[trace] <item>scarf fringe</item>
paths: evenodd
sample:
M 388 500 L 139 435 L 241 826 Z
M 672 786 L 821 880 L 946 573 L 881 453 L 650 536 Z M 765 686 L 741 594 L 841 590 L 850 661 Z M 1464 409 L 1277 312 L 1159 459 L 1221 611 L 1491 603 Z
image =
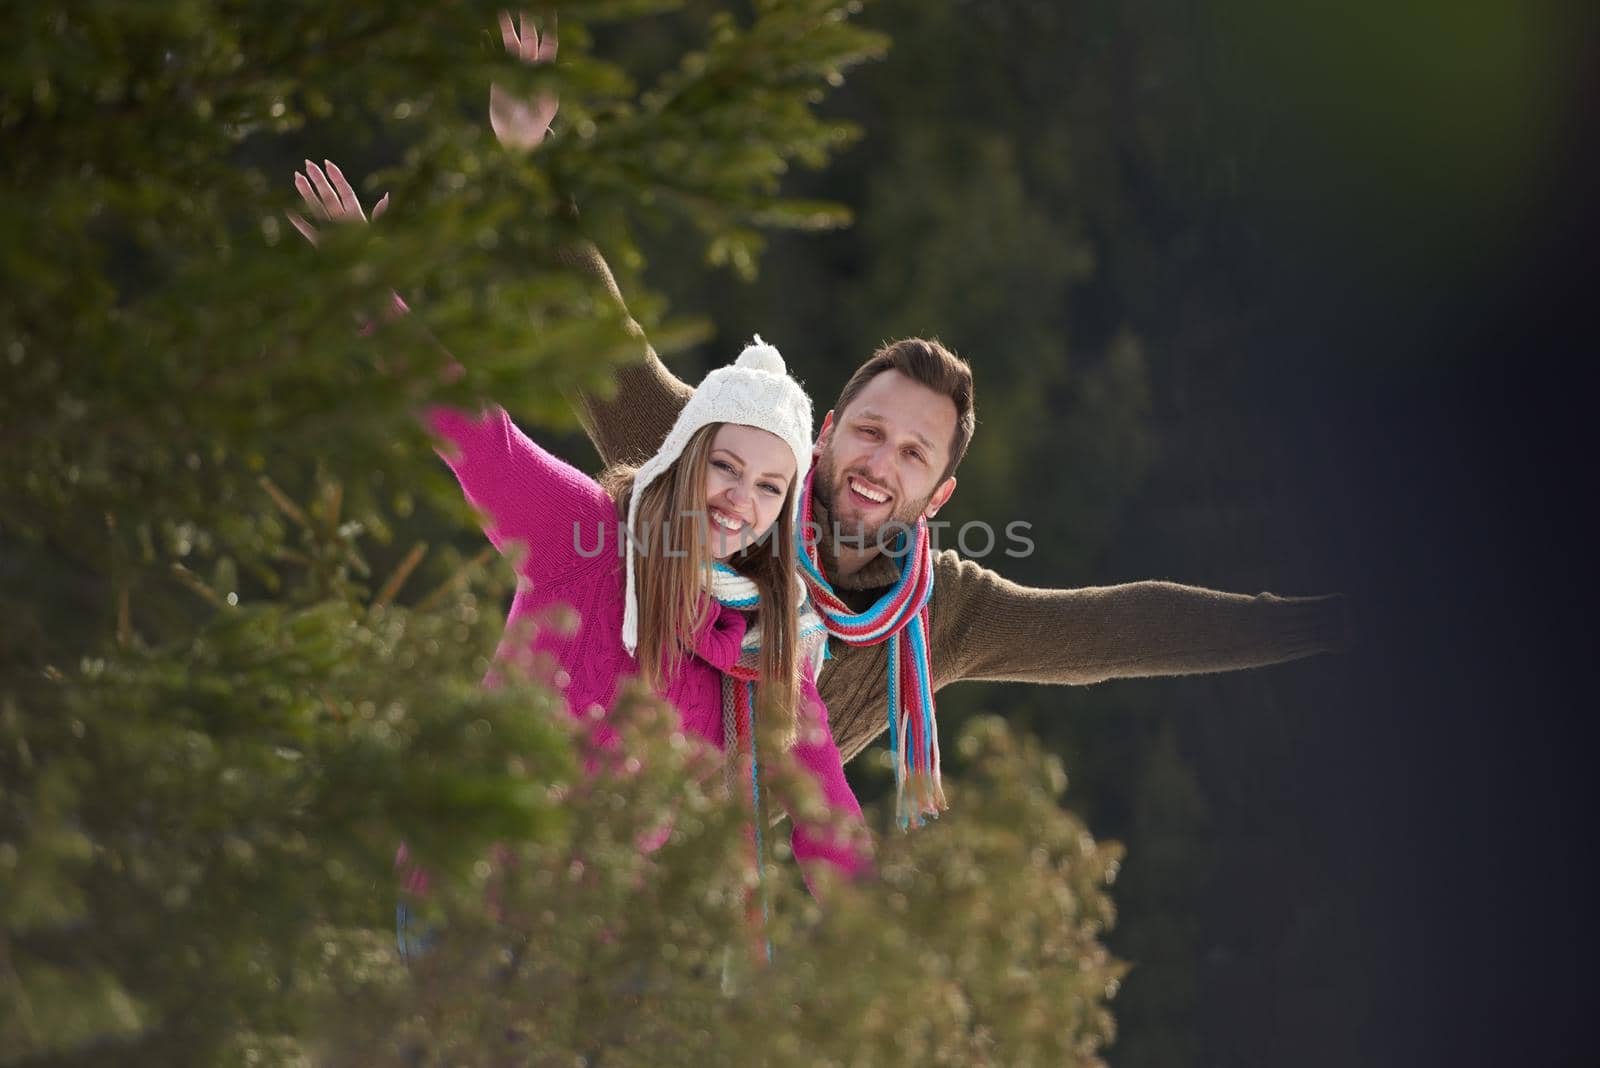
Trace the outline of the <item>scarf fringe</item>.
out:
M 765 959 L 770 962 L 772 954 L 770 938 L 767 933 L 769 918 L 769 896 L 766 878 L 756 720 L 755 682 L 724 674 L 722 681 L 725 775 L 730 791 L 747 769 L 752 809 L 752 841 L 758 891 L 747 903 L 746 913 L 752 935 L 764 951 Z

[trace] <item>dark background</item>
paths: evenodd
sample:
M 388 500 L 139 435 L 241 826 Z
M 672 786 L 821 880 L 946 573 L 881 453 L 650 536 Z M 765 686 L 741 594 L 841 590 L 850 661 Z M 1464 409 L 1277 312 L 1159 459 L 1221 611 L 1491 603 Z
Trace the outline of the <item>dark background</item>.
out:
M 863 124 L 865 139 L 823 175 L 795 175 L 792 190 L 848 203 L 858 220 L 847 232 L 775 238 L 751 287 L 693 261 L 683 234 L 648 234 L 649 281 L 718 328 L 715 340 L 677 365 L 691 381 L 757 331 L 783 348 L 824 409 L 855 364 L 887 337 L 937 334 L 975 365 L 980 427 L 949 517 L 1033 521 L 1037 555 L 994 565 L 1018 581 L 1071 586 L 1160 578 L 1249 592 L 1348 594 L 1357 642 L 1351 652 L 1239 675 L 1110 683 L 1084 689 L 967 685 L 940 694 L 947 729 L 974 710 L 999 710 L 1044 736 L 1067 760 L 1070 798 L 1098 835 L 1128 844 L 1113 948 L 1136 964 L 1115 1004 L 1121 1033 L 1112 1064 L 1299 1065 L 1590 1062 L 1584 967 L 1596 950 L 1585 884 L 1591 728 L 1588 527 L 1588 277 L 1595 233 L 1579 19 L 1479 5 L 1378 9 L 1226 4 L 876 4 L 864 18 L 894 36 L 891 58 L 857 73 L 826 107 Z M 659 40 L 612 43 L 647 58 L 672 43 L 666 26 Z M 882 787 L 866 757 L 850 769 L 864 795 Z
M 557 144 L 514 166 L 483 127 L 484 83 L 509 75 L 489 9 L 441 4 L 413 21 L 380 7 L 15 5 L 0 115 L 5 130 L 0 385 L 1 829 L 27 907 L 6 908 L 0 966 L 23 974 L 35 1004 L 61 1010 L 29 1039 L 86 1062 L 140 1029 L 127 1004 L 146 997 L 163 1023 L 138 1041 L 191 1059 L 243 1026 L 267 1041 L 300 1027 L 279 983 L 327 923 L 364 925 L 398 839 L 448 841 L 462 858 L 530 828 L 525 792 L 500 779 L 491 820 L 467 835 L 434 766 L 467 780 L 476 806 L 498 761 L 460 731 L 416 761 L 397 748 L 352 822 L 337 759 L 365 745 L 335 714 L 292 743 L 321 756 L 308 809 L 273 714 L 300 720 L 305 704 L 257 667 L 282 618 L 311 624 L 280 661 L 375 709 L 381 692 L 412 708 L 408 739 L 487 697 L 463 627 L 419 661 L 343 656 L 325 610 L 355 610 L 420 541 L 426 557 L 397 603 L 420 606 L 483 548 L 468 509 L 420 439 L 398 440 L 437 348 L 392 360 L 351 329 L 352 313 L 394 286 L 469 364 L 469 382 L 544 436 L 611 331 L 547 264 L 574 199 L 676 370 L 692 382 L 759 332 L 782 349 L 824 410 L 854 367 L 887 338 L 937 334 L 975 367 L 979 430 L 945 520 L 1032 523 L 1033 556 L 988 561 L 1019 582 L 1069 587 L 1161 578 L 1244 592 L 1347 594 L 1353 648 L 1257 671 L 1073 687 L 965 685 L 939 695 L 947 736 L 978 712 L 999 712 L 1059 752 L 1072 780 L 1066 799 L 1098 837 L 1126 843 L 1111 949 L 1134 965 L 1115 1000 L 1114 1065 L 1590 1064 L 1587 969 L 1597 957 L 1588 883 L 1592 745 L 1589 423 L 1595 221 L 1591 3 L 1196 0 L 877 0 L 859 15 L 894 44 L 814 102 L 861 131 L 820 173 L 793 167 L 775 192 L 847 204 L 855 225 L 830 232 L 737 234 L 769 161 L 819 146 L 818 131 L 751 87 L 814 85 L 784 65 L 809 46 L 830 67 L 843 46 L 788 39 L 735 50 L 746 69 L 699 78 L 674 122 L 703 122 L 698 174 L 627 103 L 715 35 L 716 18 L 750 22 L 746 0 L 689 0 L 669 14 L 609 3 L 565 12 Z M 332 153 L 366 194 L 396 193 L 384 225 L 305 247 L 280 218 L 300 159 Z M 215 700 L 215 742 L 258 771 L 236 792 L 193 728 L 190 701 Z M 706 262 L 707 238 L 767 241 L 754 280 Z M 261 860 L 216 866 L 215 827 L 233 825 Z M 849 769 L 864 800 L 889 784 L 878 748 Z M 621 137 L 582 145 L 585 108 Z M 284 846 L 302 836 L 346 875 Z M 565 439 L 565 455 L 593 466 L 582 439 Z

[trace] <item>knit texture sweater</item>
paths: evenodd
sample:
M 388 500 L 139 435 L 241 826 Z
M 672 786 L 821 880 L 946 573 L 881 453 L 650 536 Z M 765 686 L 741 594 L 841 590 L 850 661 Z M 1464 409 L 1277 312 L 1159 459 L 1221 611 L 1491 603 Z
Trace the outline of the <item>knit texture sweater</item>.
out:
M 489 541 L 516 566 L 518 584 L 496 659 L 560 690 L 574 717 L 610 711 L 622 681 L 638 675 L 638 664 L 621 643 L 625 569 L 617 549 L 618 517 L 614 502 L 595 481 L 538 446 L 498 407 L 477 415 L 440 407 L 428 412 L 426 424 L 441 440 L 440 454 L 456 475 L 469 502 L 483 515 Z M 719 605 L 696 637 L 694 652 L 667 679 L 662 697 L 675 707 L 687 733 L 720 750 L 724 747 L 721 677 L 736 664 L 746 627 L 744 613 Z M 841 755 L 830 732 L 828 715 L 812 678 L 801 677 L 798 739 L 792 755 L 816 782 L 830 810 L 860 820 L 860 808 L 844 776 Z M 793 820 L 792 847 L 803 867 L 819 860 L 854 875 L 866 859 L 824 829 Z M 616 734 L 602 722 L 597 733 L 601 745 L 616 745 Z M 603 529 L 605 551 L 595 551 Z
M 934 690 L 965 680 L 1089 684 L 1119 678 L 1184 675 L 1260 667 L 1343 648 L 1348 640 L 1343 596 L 1283 597 L 1267 593 L 1250 596 L 1161 581 L 1143 581 L 1111 586 L 1058 589 L 1023 587 L 949 549 L 934 554 L 934 588 L 929 605 L 929 662 Z M 605 463 L 635 463 L 654 452 L 692 390 L 667 369 L 639 330 L 639 360 L 620 366 L 612 396 L 576 395 L 572 399 L 585 428 Z M 887 728 L 888 645 L 849 646 L 836 641 L 818 682 L 843 759 L 850 760 Z M 898 578 L 897 562 L 880 555 L 852 575 L 840 576 L 827 536 L 819 542 L 819 563 L 837 593 L 858 612 L 872 605 Z M 620 305 L 622 298 L 607 264 L 590 242 L 576 242 L 561 250 L 562 259 L 598 277 Z M 815 498 L 813 517 L 824 531 L 831 529 L 829 511 Z

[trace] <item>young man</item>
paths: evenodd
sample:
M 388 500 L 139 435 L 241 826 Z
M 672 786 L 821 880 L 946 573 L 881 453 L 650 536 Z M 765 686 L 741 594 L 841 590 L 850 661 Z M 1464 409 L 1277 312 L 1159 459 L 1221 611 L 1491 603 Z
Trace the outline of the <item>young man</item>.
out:
M 1071 589 L 1027 588 L 947 549 L 931 554 L 932 590 L 927 605 L 926 663 L 933 691 L 962 680 L 1001 680 L 1083 685 L 1114 678 L 1193 674 L 1258 667 L 1342 648 L 1346 639 L 1343 597 L 1245 596 L 1160 581 Z M 909 556 L 893 557 L 894 534 L 938 513 L 956 489 L 955 473 L 974 428 L 972 378 L 968 365 L 936 342 L 908 338 L 886 346 L 858 368 L 823 421 L 812 489 L 811 520 L 820 531 L 815 564 L 821 576 L 851 611 L 865 613 L 892 591 Z M 641 359 L 620 369 L 612 398 L 574 398 L 582 423 L 606 463 L 635 462 L 656 450 L 692 389 L 672 374 L 641 336 Z M 890 641 L 856 645 L 836 640 L 819 684 L 839 748 L 848 762 L 888 727 Z M 569 256 L 601 278 L 620 302 L 621 297 L 607 265 L 592 246 L 577 246 Z

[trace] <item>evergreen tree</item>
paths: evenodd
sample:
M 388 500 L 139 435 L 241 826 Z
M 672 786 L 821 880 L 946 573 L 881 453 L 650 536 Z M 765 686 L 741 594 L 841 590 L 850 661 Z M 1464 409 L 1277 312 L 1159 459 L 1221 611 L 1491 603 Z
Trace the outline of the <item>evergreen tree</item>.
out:
M 621 263 L 637 261 L 633 228 L 663 219 L 688 227 L 710 260 L 753 268 L 763 227 L 838 225 L 840 210 L 778 195 L 790 163 L 820 166 L 853 132 L 811 110 L 826 88 L 886 44 L 834 0 L 765 0 L 743 19 L 651 0 L 562 4 L 562 63 L 528 70 L 502 57 L 491 7 L 197 3 L 145 6 L 8 6 L 0 23 L 13 55 L 0 79 L 6 197 L 0 199 L 0 592 L 0 1064 L 478 1062 L 498 1054 L 736 1061 L 760 1047 L 776 1062 L 1097 1062 L 1119 966 L 1101 946 L 1116 855 L 1059 808 L 1060 768 L 990 724 L 966 741 L 976 779 L 945 827 L 885 845 L 876 881 L 833 889 L 824 921 L 772 864 L 752 882 L 741 801 L 701 785 L 718 777 L 682 748 L 660 703 L 636 693 L 618 708 L 638 762 L 587 777 L 588 737 L 553 695 L 523 680 L 482 688 L 509 581 L 477 546 L 470 515 L 410 416 L 422 401 L 493 397 L 526 419 L 566 421 L 562 389 L 597 385 L 633 345 L 617 308 L 551 254 L 573 235 L 572 203 Z M 375 183 L 400 205 L 377 227 L 330 231 L 313 253 L 282 221 L 300 156 L 336 152 L 391 164 Z M 558 88 L 564 105 L 558 133 L 531 159 L 501 152 L 481 121 L 490 76 L 519 92 Z M 434 947 L 408 972 L 393 950 L 394 848 L 402 838 L 433 875 L 421 918 Z M 667 17 L 695 46 L 641 83 L 592 49 L 593 35 L 648 34 Z M 638 293 L 632 310 L 668 350 L 696 334 Z M 395 290 L 415 313 L 368 336 Z M 670 821 L 672 840 L 647 862 L 633 843 Z M 769 918 L 748 937 L 747 906 L 760 898 Z M 745 961 L 767 939 L 777 948 L 771 967 Z M 804 791 L 777 767 L 771 789 Z M 445 347 L 465 365 L 447 384 Z

